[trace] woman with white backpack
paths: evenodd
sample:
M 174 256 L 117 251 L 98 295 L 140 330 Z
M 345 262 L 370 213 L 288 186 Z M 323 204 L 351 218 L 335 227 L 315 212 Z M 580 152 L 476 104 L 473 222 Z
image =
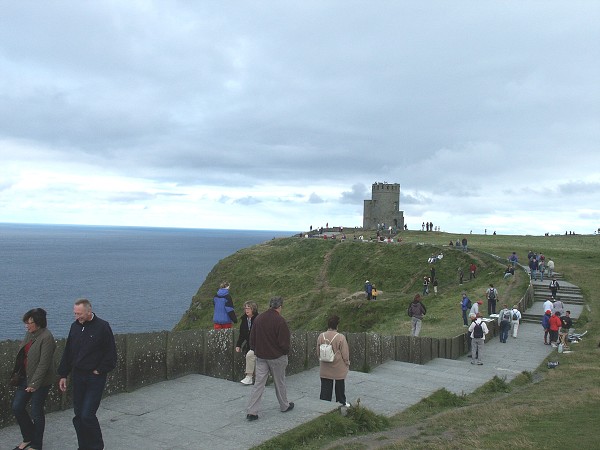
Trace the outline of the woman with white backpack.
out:
M 335 389 L 336 401 L 344 406 L 348 407 L 351 405 L 346 401 L 345 388 L 345 379 L 348 373 L 350 364 L 349 355 L 349 348 L 345 336 L 337 331 L 338 326 L 340 319 L 337 315 L 333 315 L 328 320 L 328 330 L 320 334 L 317 340 L 316 350 L 320 361 L 320 373 L 321 383 L 320 400 L 331 401 L 335 384 Z

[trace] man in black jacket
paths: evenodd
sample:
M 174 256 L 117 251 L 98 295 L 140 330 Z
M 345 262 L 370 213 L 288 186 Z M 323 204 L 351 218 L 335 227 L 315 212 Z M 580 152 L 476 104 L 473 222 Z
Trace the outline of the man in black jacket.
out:
M 67 388 L 67 376 L 71 373 L 73 388 L 73 397 L 74 415 L 73 422 L 77 435 L 79 449 L 104 449 L 104 444 L 100 427 L 96 414 L 100 404 L 108 373 L 115 368 L 117 359 L 115 340 L 110 325 L 105 321 L 97 317 L 92 311 L 91 303 L 86 299 L 78 299 L 74 305 L 75 320 L 70 329 L 65 348 L 58 370 L 60 376 L 59 387 L 63 393 Z

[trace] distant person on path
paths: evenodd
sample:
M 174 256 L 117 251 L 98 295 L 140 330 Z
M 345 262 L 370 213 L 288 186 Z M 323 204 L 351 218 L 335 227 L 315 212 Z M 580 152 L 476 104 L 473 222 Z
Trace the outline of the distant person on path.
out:
M 464 274 L 463 269 L 459 267 L 458 269 L 459 285 L 462 285 L 463 283 Z
M 472 340 L 472 359 L 471 364 L 483 365 L 482 359 L 483 355 L 483 349 L 485 341 L 485 335 L 487 335 L 489 331 L 485 322 L 482 321 L 481 315 L 478 314 L 475 321 L 469 326 L 468 330 L 470 333 Z
M 250 338 L 250 332 L 255 319 L 258 315 L 258 306 L 256 302 L 248 301 L 244 303 L 244 315 L 241 319 L 239 335 L 236 345 L 235 351 L 239 353 L 242 352 L 245 357 L 245 378 L 241 380 L 241 383 L 245 385 L 251 385 L 253 381 L 253 377 L 255 368 L 256 357 L 254 351 L 250 350 L 249 342 Z
M 538 264 L 538 260 L 534 257 L 529 260 L 529 265 L 531 276 L 531 280 L 537 280 Z
M 104 449 L 104 443 L 100 426 L 96 414 L 99 407 L 107 378 L 107 374 L 116 367 L 117 355 L 114 336 L 109 323 L 101 319 L 93 313 L 91 303 L 86 299 L 79 299 L 75 301 L 73 312 L 76 319 L 71 326 L 58 371 L 60 376 L 59 385 L 60 390 L 65 392 L 67 388 L 67 376 L 71 373 L 74 415 L 73 422 L 77 436 L 79 449 Z
M 467 319 L 467 315 L 468 313 L 469 315 L 472 304 L 471 300 L 468 298 L 465 292 L 462 293 L 461 308 L 462 312 L 463 324 L 464 327 L 468 327 Z
M 477 268 L 476 266 L 472 261 L 469 267 L 470 273 L 470 280 L 476 278 L 476 274 Z
M 558 312 L 562 315 L 564 311 L 564 305 L 562 301 L 560 300 L 554 300 L 552 311 L 554 315 L 557 311 Z
M 510 265 L 508 265 L 505 270 L 504 275 L 504 279 L 511 277 L 509 276 L 514 276 L 514 268 Z
M 488 315 L 495 314 L 496 312 L 496 306 L 498 299 L 498 294 L 497 289 L 494 288 L 493 284 L 489 284 L 490 287 L 486 290 L 486 296 L 488 303 Z
M 434 266 L 431 266 L 430 271 L 430 278 L 432 282 L 435 281 L 436 277 L 436 271 Z M 434 262 L 438 260 L 435 257 Z
M 273 297 L 270 301 L 270 306 L 268 310 L 258 315 L 255 320 L 250 333 L 250 349 L 254 351 L 256 356 L 256 368 L 255 383 L 249 399 L 247 411 L 247 420 L 252 421 L 257 420 L 262 397 L 269 373 L 271 374 L 274 382 L 276 395 L 281 412 L 291 411 L 294 407 L 294 403 L 288 401 L 285 377 L 285 373 L 288 362 L 288 355 L 290 348 L 290 331 L 285 320 L 281 315 L 283 301 L 282 297 Z
M 498 318 L 498 324 L 500 328 L 500 343 L 506 343 L 511 326 L 512 314 L 511 309 L 504 303 L 503 308 L 499 313 Z
M 468 350 L 467 357 L 471 357 L 472 355 L 472 340 L 471 333 L 467 332 L 467 338 Z M 471 313 L 469 316 L 470 323 L 473 323 L 476 319 L 476 315 Z
M 220 286 L 213 300 L 214 308 L 213 321 L 215 330 L 232 328 L 232 324 L 237 322 L 237 318 L 234 307 L 232 298 L 230 294 L 230 283 L 224 280 L 220 285 Z
M 555 265 L 554 266 L 554 261 L 551 259 L 549 259 L 547 263 L 548 275 L 549 277 L 553 277 Z
M 44 405 L 50 389 L 55 380 L 54 356 L 56 345 L 53 335 L 47 328 L 46 310 L 40 308 L 34 308 L 25 313 L 22 320 L 26 328 L 26 335 L 20 344 L 11 378 L 11 385 L 17 387 L 12 404 L 12 411 L 19 426 L 23 441 L 15 447 L 15 450 L 30 449 L 42 449 L 45 426 L 45 420 Z M 31 416 L 27 410 L 26 405 L 31 399 Z
M 413 300 L 409 306 L 407 312 L 408 316 L 411 317 L 411 336 L 419 336 L 422 324 L 422 320 L 426 312 L 426 307 L 422 304 L 420 295 L 416 294 Z
M 552 280 L 549 285 L 549 288 L 551 292 L 552 297 L 555 299 L 557 298 L 557 293 L 560 288 L 558 281 L 557 282 L 554 276 L 552 279 Z
M 364 290 L 366 294 L 367 300 L 371 300 L 372 298 L 372 285 L 368 280 L 365 281 Z
M 552 313 L 553 312 L 550 309 L 546 310 L 544 315 L 542 318 L 541 322 L 542 326 L 544 329 L 544 344 L 546 345 L 550 345 L 550 342 L 548 341 L 548 337 L 550 330 L 550 323 L 549 323 Z
M 437 295 L 438 291 L 438 282 L 437 278 L 433 281 L 432 285 L 433 283 L 434 294 Z
M 321 381 L 320 400 L 331 401 L 335 384 L 335 390 L 336 402 L 348 407 L 351 405 L 346 401 L 345 388 L 345 379 L 348 373 L 350 365 L 348 344 L 345 335 L 338 333 L 339 316 L 333 315 L 328 320 L 328 330 L 320 334 L 317 340 L 317 355 L 319 355 L 320 350 L 320 345 L 326 343 L 331 344 L 334 352 L 334 360 L 331 362 L 320 361 L 320 377 Z
M 560 312 L 557 312 L 550 316 L 549 322 L 550 344 L 555 348 L 558 344 L 558 338 L 559 330 L 562 324 L 560 316 Z
M 468 250 L 467 240 L 468 239 L 464 238 L 462 240 L 462 248 L 464 252 L 467 252 Z
M 553 307 L 553 302 L 551 299 L 547 299 L 544 303 L 543 305 L 543 309 L 544 311 L 551 310 L 552 312 L 554 305 Z
M 545 269 L 545 262 L 542 260 L 538 262 L 538 269 L 540 276 L 540 281 L 543 282 Z
M 429 291 L 429 280 L 427 276 L 424 276 L 423 279 L 423 295 L 428 295 Z
M 520 321 L 522 317 L 521 313 L 518 308 L 517 305 L 514 305 L 510 315 L 512 315 L 511 320 L 512 336 L 513 338 L 517 338 Z
M 377 289 L 375 285 L 372 285 L 372 289 L 371 296 L 373 301 L 377 300 L 378 293 Z
M 480 314 L 480 307 L 483 303 L 483 301 L 482 300 L 478 300 L 477 302 L 472 303 L 471 310 L 470 308 L 470 313 L 473 313 L 477 315 Z
M 513 268 L 518 264 L 518 257 L 516 253 L 517 252 L 511 252 L 513 253 L 509 256 L 508 260 L 511 264 Z
M 563 345 L 563 349 L 568 349 L 568 342 L 567 338 L 571 327 L 572 327 L 572 320 L 570 316 L 571 312 L 569 310 L 565 311 L 565 315 L 561 316 L 561 327 L 559 333 L 559 340 Z

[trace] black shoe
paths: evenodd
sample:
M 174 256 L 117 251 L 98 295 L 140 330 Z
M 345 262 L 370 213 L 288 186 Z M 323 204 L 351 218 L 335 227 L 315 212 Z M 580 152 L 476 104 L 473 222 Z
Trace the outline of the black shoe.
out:
M 251 414 L 247 414 L 247 416 L 246 416 L 248 421 L 254 421 L 259 419 L 258 415 Z
M 289 402 L 289 405 L 287 409 L 281 412 L 287 412 L 293 410 L 295 405 L 294 404 L 293 402 Z

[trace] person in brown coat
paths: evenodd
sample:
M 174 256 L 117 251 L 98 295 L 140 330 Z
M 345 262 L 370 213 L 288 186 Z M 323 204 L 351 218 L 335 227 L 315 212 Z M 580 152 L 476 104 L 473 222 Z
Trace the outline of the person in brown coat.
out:
M 331 401 L 335 382 L 335 389 L 336 401 L 347 407 L 351 405 L 346 401 L 345 388 L 345 379 L 348 373 L 350 364 L 348 343 L 344 335 L 337 332 L 337 330 L 340 319 L 337 315 L 333 315 L 328 320 L 328 330 L 320 334 L 317 340 L 317 355 L 319 355 L 320 349 L 320 345 L 324 343 L 330 343 L 335 353 L 334 360 L 331 362 L 320 361 L 320 373 L 321 383 L 320 400 Z

